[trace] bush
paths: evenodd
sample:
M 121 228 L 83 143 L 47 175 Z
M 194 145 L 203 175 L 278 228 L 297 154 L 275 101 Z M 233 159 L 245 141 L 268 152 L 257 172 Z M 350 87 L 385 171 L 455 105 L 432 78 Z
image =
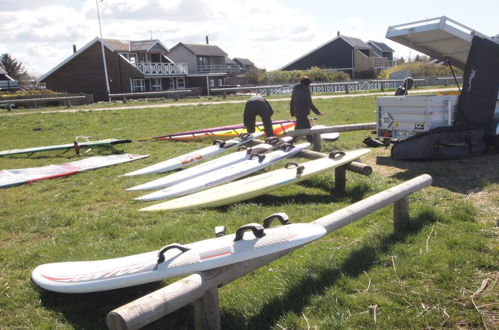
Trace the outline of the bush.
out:
M 380 71 L 377 76 L 377 78 L 382 79 L 389 79 L 391 73 L 399 71 L 406 71 L 411 72 L 411 76 L 415 78 L 434 77 L 444 76 L 448 76 L 452 75 L 452 71 L 450 69 L 447 65 L 443 65 L 425 62 L 411 62 L 395 66 L 385 70 Z M 454 73 L 457 75 L 462 75 L 463 71 L 454 67 Z
M 323 82 L 346 81 L 351 79 L 348 74 L 344 72 L 340 71 L 336 71 L 324 69 L 317 67 L 313 67 L 308 70 L 300 71 L 302 70 L 284 71 L 277 70 L 275 71 L 265 72 L 258 77 L 258 83 L 263 84 L 294 84 L 298 82 L 300 78 L 306 75 L 310 77 L 314 82 Z

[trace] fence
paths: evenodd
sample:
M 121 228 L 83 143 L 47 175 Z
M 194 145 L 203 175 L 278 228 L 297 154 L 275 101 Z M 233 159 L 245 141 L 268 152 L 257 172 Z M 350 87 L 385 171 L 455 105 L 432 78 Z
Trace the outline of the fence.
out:
M 361 91 L 374 90 L 397 89 L 401 84 L 404 79 L 394 79 L 390 80 L 377 80 L 351 81 L 328 83 L 315 83 L 310 86 L 312 92 L 317 93 L 345 93 Z M 254 91 L 262 95 L 268 96 L 273 95 L 282 95 L 291 94 L 294 84 L 284 84 L 282 85 L 248 86 L 225 88 L 214 88 L 210 89 L 210 93 L 215 94 L 222 94 L 225 98 L 227 94 L 233 93 Z M 426 86 L 438 86 L 443 84 L 445 85 L 454 83 L 454 78 L 450 77 L 435 77 L 437 78 L 414 79 L 414 88 Z M 462 77 L 458 77 L 457 79 L 462 81 Z
M 20 99 L 0 100 L 0 106 L 5 108 L 9 111 L 21 104 L 24 105 L 30 105 L 36 108 L 41 104 L 53 103 L 54 104 L 63 104 L 67 106 L 67 107 L 71 107 L 75 101 L 79 104 L 84 104 L 93 103 L 93 97 L 84 95 L 80 95 L 78 96 L 52 97 L 38 98 L 24 99 Z
M 123 93 L 109 94 L 109 99 L 120 98 L 125 104 L 128 99 L 140 98 L 157 97 L 166 97 L 170 96 L 176 100 L 178 100 L 181 95 L 189 95 L 193 92 L 191 89 L 184 89 L 180 90 L 173 90 L 165 91 L 149 92 L 127 93 Z

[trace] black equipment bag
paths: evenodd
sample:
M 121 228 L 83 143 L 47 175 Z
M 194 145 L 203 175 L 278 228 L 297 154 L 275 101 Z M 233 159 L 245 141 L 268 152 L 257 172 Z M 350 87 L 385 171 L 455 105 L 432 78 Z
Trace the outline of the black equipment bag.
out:
M 487 151 L 487 145 L 485 141 L 485 130 L 483 126 L 473 127 L 442 127 L 434 129 L 428 132 L 416 135 L 400 142 L 392 147 L 391 154 L 392 158 L 396 160 L 432 160 L 455 159 L 480 155 Z

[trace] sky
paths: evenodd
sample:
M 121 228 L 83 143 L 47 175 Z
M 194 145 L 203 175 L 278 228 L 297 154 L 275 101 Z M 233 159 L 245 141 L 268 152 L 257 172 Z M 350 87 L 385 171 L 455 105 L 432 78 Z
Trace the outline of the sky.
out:
M 395 50 L 395 57 L 414 57 L 417 52 L 385 38 L 388 27 L 436 17 L 445 16 L 486 35 L 490 36 L 499 34 L 499 0 L 418 0 L 412 1 L 316 0 L 99 0 L 99 11 L 103 37 L 130 40 L 158 39 L 169 49 L 179 42 L 192 43 L 204 43 L 207 35 L 210 44 L 217 45 L 227 53 L 230 58 L 241 57 L 250 59 L 257 67 L 269 70 L 276 70 L 336 37 L 338 31 L 343 35 L 358 38 L 366 42 L 370 40 L 384 42 Z M 0 0 L 0 54 L 7 53 L 23 64 L 30 74 L 39 76 L 47 72 L 72 54 L 73 44 L 79 49 L 100 35 L 96 0 Z

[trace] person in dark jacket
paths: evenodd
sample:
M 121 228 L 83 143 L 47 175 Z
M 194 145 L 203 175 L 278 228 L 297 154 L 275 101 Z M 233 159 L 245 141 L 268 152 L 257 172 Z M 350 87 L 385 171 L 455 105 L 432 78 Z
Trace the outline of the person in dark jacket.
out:
M 411 77 L 407 77 L 403 82 L 398 88 L 395 93 L 395 96 L 399 96 L 406 95 L 408 94 L 408 90 L 412 88 L 413 87 L 414 79 Z
M 248 133 L 255 133 L 256 116 L 260 116 L 262 120 L 264 128 L 264 131 L 267 137 L 274 136 L 271 117 L 273 114 L 273 110 L 269 102 L 259 94 L 256 94 L 246 101 L 244 112 L 243 121 Z
M 311 79 L 305 75 L 296 86 L 294 86 L 292 93 L 290 107 L 290 115 L 296 117 L 296 124 L 295 129 L 300 129 L 311 128 L 310 122 L 308 116 L 311 110 L 318 115 L 324 115 L 315 106 L 312 101 L 310 90 Z M 313 136 L 309 135 L 305 138 L 312 144 L 312 137 Z

